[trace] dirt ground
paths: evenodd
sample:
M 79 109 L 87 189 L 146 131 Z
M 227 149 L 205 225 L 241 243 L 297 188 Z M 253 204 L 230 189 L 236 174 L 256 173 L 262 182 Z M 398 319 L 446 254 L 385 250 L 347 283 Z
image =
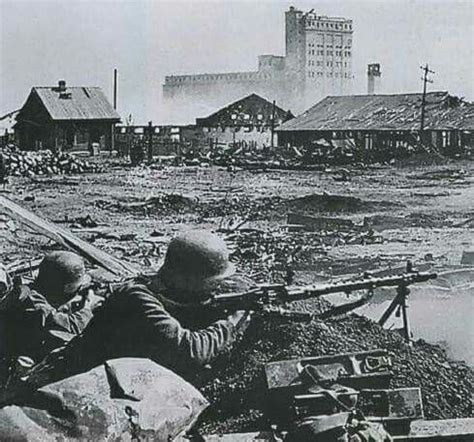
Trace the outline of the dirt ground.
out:
M 431 262 L 438 268 L 460 265 L 463 251 L 472 248 L 472 238 L 474 210 L 473 162 L 462 162 L 439 166 L 400 168 L 386 167 L 351 171 L 351 179 L 347 182 L 336 181 L 337 169 L 321 172 L 275 171 L 227 171 L 222 168 L 126 168 L 112 164 L 109 171 L 101 174 L 36 179 L 14 178 L 3 193 L 41 216 L 70 228 L 84 238 L 120 257 L 139 263 L 143 268 L 152 267 L 162 258 L 163 246 L 174 232 L 190 227 L 228 229 L 250 218 L 240 229 L 258 229 L 263 236 L 297 238 L 303 233 L 286 233 L 287 212 L 352 220 L 356 227 L 338 236 L 333 228 L 304 235 L 314 247 L 304 241 L 312 256 L 310 267 L 324 276 L 379 268 L 389 264 L 402 264 L 407 258 L 417 262 Z M 2 218 L 0 244 L 7 262 L 37 256 L 50 246 L 38 237 L 24 234 L 18 226 L 5 224 L 6 218 Z M 89 215 L 98 225 L 84 223 L 86 227 L 71 221 Z M 373 229 L 366 241 L 356 239 Z M 326 232 L 326 241 L 318 241 Z M 301 259 L 297 266 L 306 267 Z M 236 259 L 245 261 L 245 256 Z
M 116 161 L 105 164 L 108 169 L 105 173 L 30 179 L 14 177 L 1 193 L 41 216 L 68 228 L 90 242 L 116 256 L 134 263 L 145 273 L 152 272 L 162 261 L 168 240 L 178 231 L 189 228 L 210 228 L 225 237 L 232 251 L 232 258 L 243 271 L 257 281 L 280 281 L 289 267 L 295 272 L 295 283 L 325 281 L 369 271 L 376 272 L 402 269 L 408 259 L 419 269 L 437 271 L 440 276 L 434 283 L 413 288 L 410 307 L 414 337 L 445 346 L 453 360 L 462 360 L 474 366 L 474 332 L 470 315 L 473 305 L 474 283 L 474 262 L 469 262 L 468 253 L 474 251 L 474 162 L 453 162 L 437 166 L 381 167 L 349 170 L 349 181 L 340 181 L 338 169 L 315 172 L 289 171 L 249 171 L 210 167 L 130 168 Z M 40 257 L 44 252 L 59 247 L 51 241 L 27 230 L 0 213 L 0 248 L 3 262 L 10 265 Z M 449 362 L 445 377 L 446 391 L 452 391 L 448 380 L 454 376 L 467 380 L 454 391 L 462 400 L 458 405 L 446 400 L 445 389 L 438 393 L 431 391 L 432 380 L 422 387 L 423 399 L 429 403 L 427 413 L 432 418 L 466 416 L 471 375 Z M 376 347 L 381 343 L 371 337 L 365 343 L 356 319 L 350 319 L 357 344 L 332 347 L 327 339 L 304 350 L 310 355 L 316 350 L 328 353 Z M 417 385 L 424 382 L 423 361 L 444 360 L 441 351 L 420 343 L 420 363 L 396 379 L 394 385 L 410 385 L 415 373 L 419 373 Z M 210 429 L 236 430 L 255 427 L 259 421 L 247 413 L 244 425 L 228 426 L 231 418 L 239 420 L 243 410 L 218 413 L 225 427 L 210 425 Z M 371 306 L 358 312 L 370 318 L 378 318 L 394 292 L 379 290 Z M 204 387 L 207 394 L 223 402 L 241 401 L 233 390 L 232 397 L 210 384 Z M 397 338 L 387 337 L 390 347 L 411 355 L 411 349 L 399 345 Z M 335 337 L 347 333 L 340 321 L 331 325 Z M 273 357 L 296 357 L 289 349 L 280 349 Z M 247 397 L 251 381 L 238 391 Z M 294 225 L 302 222 L 308 226 L 304 229 Z M 374 328 L 373 337 L 382 336 Z M 228 380 L 239 374 L 226 374 Z

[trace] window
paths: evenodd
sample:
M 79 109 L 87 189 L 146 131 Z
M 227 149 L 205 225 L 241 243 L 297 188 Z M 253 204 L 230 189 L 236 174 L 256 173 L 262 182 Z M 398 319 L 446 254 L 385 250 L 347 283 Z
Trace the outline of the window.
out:
M 160 127 L 155 127 L 154 129 L 154 133 L 159 134 L 160 132 Z
M 330 56 L 334 55 L 333 54 L 333 51 L 327 51 L 327 55 Z
M 323 62 L 321 61 L 317 61 L 317 66 L 323 66 Z

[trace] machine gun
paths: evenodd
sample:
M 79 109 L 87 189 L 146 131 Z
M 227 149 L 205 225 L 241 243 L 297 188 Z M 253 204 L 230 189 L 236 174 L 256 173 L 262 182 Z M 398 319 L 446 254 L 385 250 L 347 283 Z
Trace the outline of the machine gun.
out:
M 322 319 L 341 314 L 346 313 L 367 303 L 373 295 L 375 289 L 381 287 L 397 287 L 397 294 L 379 321 L 379 325 L 383 325 L 397 308 L 403 314 L 404 332 L 405 337 L 408 341 L 411 335 L 409 327 L 406 307 L 406 299 L 410 292 L 409 285 L 425 282 L 437 277 L 437 273 L 420 272 L 414 271 L 410 263 L 408 263 L 406 272 L 400 275 L 385 277 L 372 277 L 366 273 L 361 279 L 345 281 L 328 284 L 299 286 L 280 284 L 261 284 L 245 292 L 213 295 L 210 301 L 211 306 L 231 311 L 244 310 L 260 311 L 303 320 Z M 305 312 L 301 313 L 289 310 L 285 307 L 293 301 L 305 300 L 335 293 L 343 293 L 347 294 L 364 289 L 368 293 L 356 301 L 333 307 L 318 315 Z

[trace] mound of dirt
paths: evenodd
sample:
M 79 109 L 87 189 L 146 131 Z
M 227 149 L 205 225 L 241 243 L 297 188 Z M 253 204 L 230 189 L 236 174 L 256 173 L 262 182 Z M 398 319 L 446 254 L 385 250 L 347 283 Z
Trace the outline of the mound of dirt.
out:
M 141 215 L 158 214 L 166 216 L 189 213 L 193 212 L 196 209 L 198 202 L 193 198 L 178 194 L 160 194 L 160 195 L 149 197 L 145 199 L 131 201 L 104 200 L 100 199 L 95 201 L 94 204 L 99 207 L 105 209 L 131 213 Z
M 277 197 L 254 198 L 250 198 L 246 196 L 233 196 L 201 204 L 198 211 L 200 216 L 204 218 L 210 218 L 228 216 L 238 216 L 252 220 L 256 220 L 267 219 L 273 215 L 283 216 L 279 211 L 281 204 L 281 198 Z
M 373 321 L 353 314 L 328 321 L 314 321 L 308 324 L 296 323 L 284 318 L 274 318 L 270 321 L 257 318 L 252 322 L 246 334 L 231 354 L 223 356 L 213 364 L 212 378 L 204 382 L 201 389 L 212 405 L 201 424 L 202 433 L 238 432 L 262 430 L 269 427 L 263 416 L 267 388 L 263 373 L 263 367 L 267 362 L 288 359 L 386 348 L 391 354 L 394 367 L 391 387 L 421 387 L 426 419 L 458 418 L 471 416 L 471 395 L 473 371 L 463 363 L 450 361 L 443 349 L 420 340 L 409 346 L 397 332 L 385 330 Z M 311 300 L 309 307 L 317 312 L 323 310 L 327 304 L 321 300 Z
M 389 207 L 393 207 L 393 203 L 374 201 L 368 201 L 358 198 L 349 196 L 322 194 L 314 194 L 290 200 L 286 202 L 286 207 L 289 209 L 312 213 L 318 213 L 322 212 L 333 213 L 350 213 L 374 210 L 377 210 Z

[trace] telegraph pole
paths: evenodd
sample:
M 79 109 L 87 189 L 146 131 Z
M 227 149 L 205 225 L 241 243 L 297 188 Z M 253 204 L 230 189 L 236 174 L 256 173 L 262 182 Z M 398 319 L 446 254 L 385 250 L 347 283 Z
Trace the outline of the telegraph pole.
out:
M 153 160 L 153 131 L 154 133 L 153 125 L 152 121 L 149 121 L 148 124 L 148 161 L 150 164 Z
M 420 134 L 420 138 L 424 137 L 423 136 L 424 128 L 425 117 L 425 113 L 426 95 L 427 83 L 433 83 L 433 80 L 427 78 L 429 73 L 434 74 L 435 72 L 429 69 L 428 65 L 427 63 L 424 67 L 420 65 L 420 67 L 424 72 L 424 74 L 422 78 L 421 78 L 423 82 L 423 91 L 422 100 L 421 115 Z
M 274 146 L 274 141 L 275 123 L 275 117 L 276 103 L 274 99 L 272 105 L 271 125 L 271 147 L 273 150 Z
M 117 70 L 115 67 L 114 71 L 113 90 L 113 107 L 116 111 L 117 107 L 117 88 L 118 82 L 117 78 L 118 72 L 117 74 Z

